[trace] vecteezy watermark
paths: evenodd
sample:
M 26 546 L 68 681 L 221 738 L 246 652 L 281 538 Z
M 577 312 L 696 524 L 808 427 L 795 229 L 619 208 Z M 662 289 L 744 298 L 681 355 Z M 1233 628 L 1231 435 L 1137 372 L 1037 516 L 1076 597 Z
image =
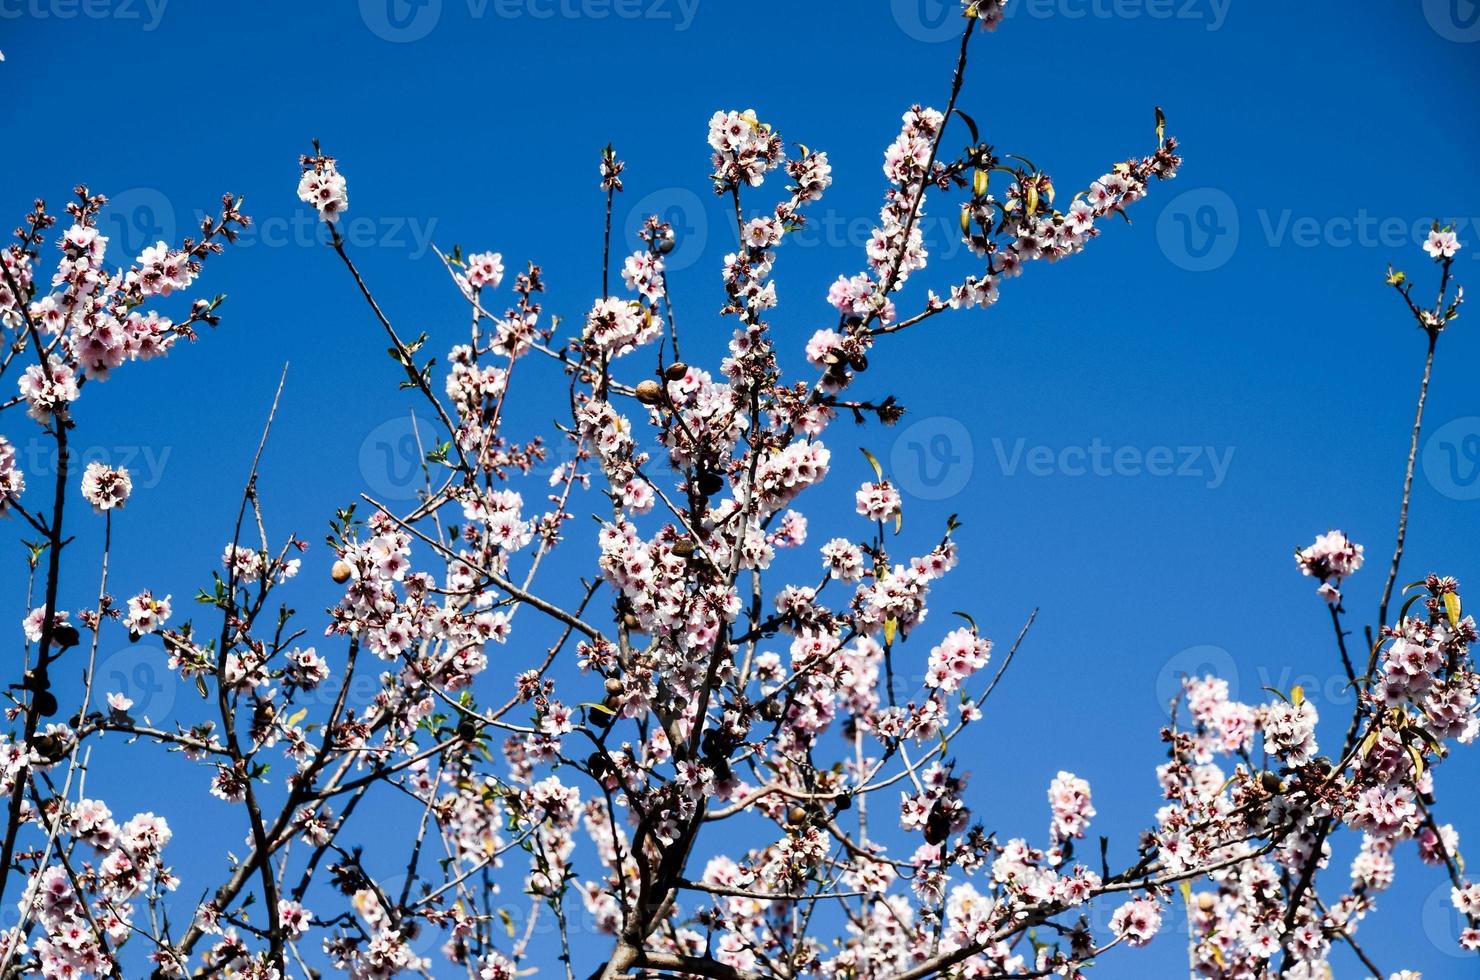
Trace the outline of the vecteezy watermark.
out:
M 673 187 L 655 190 L 641 198 L 628 210 L 621 226 L 624 237 L 619 245 L 614 242 L 614 250 L 618 250 L 617 261 L 621 261 L 621 249 L 635 249 L 643 244 L 638 236 L 648 217 L 654 216 L 673 227 L 674 247 L 664 258 L 665 271 L 672 273 L 693 266 L 702 256 L 708 238 L 708 218 L 704 203 L 698 194 L 687 188 Z
M 134 702 L 128 711 L 131 716 L 158 726 L 168 717 L 174 705 L 180 682 L 176 674 L 167 667 L 167 656 L 162 648 L 143 642 L 120 650 L 100 660 L 93 675 L 94 689 L 103 701 L 109 693 L 118 693 Z
M 133 487 L 137 490 L 153 489 L 161 485 L 172 451 L 172 446 L 134 445 L 68 447 L 68 472 L 80 479 L 80 475 L 91 462 L 101 462 L 111 467 L 128 469 Z M 53 477 L 58 471 L 58 453 L 54 442 L 37 437 L 26 441 L 16 447 L 17 465 L 32 481 Z
M 112 261 L 132 263 L 144 249 L 163 242 L 172 247 L 179 244 L 176 234 L 180 232 L 177 210 L 167 195 L 154 187 L 134 187 L 110 196 L 99 221 L 102 232 L 109 239 Z M 371 248 L 400 250 L 414 261 L 430 254 L 437 223 L 436 217 L 365 215 L 342 216 L 336 225 L 340 234 L 351 247 L 360 250 Z M 233 248 L 314 248 L 329 242 L 330 232 L 315 211 L 307 207 L 288 214 L 254 215 L 252 223 L 239 231 Z M 190 213 L 192 229 L 198 231 L 202 222 L 216 214 L 198 207 Z
M 1202 480 L 1207 489 L 1217 489 L 1225 483 L 1236 448 L 1196 445 L 1139 447 L 1126 445 L 1113 446 L 1096 437 L 1087 444 L 1062 446 L 1030 445 L 1021 437 L 1009 443 L 1000 437 L 993 437 L 992 446 L 1001 473 L 1008 478 L 1023 473 L 1032 477 L 1142 477 Z
M 670 23 L 675 31 L 685 31 L 691 26 L 698 11 L 700 0 L 462 0 L 468 18 L 477 21 L 492 17 L 508 20 L 525 19 L 540 21 L 563 19 L 605 20 L 609 19 L 656 21 Z M 393 43 L 408 43 L 424 39 L 436 28 L 443 16 L 445 0 L 359 0 L 361 19 L 376 36 Z
M 1422 0 L 1423 12 L 1430 26 L 1441 38 L 1458 43 L 1472 43 L 1480 41 L 1480 4 L 1473 0 Z
M 1480 417 L 1469 416 L 1454 419 L 1435 430 L 1427 439 L 1424 445 L 1421 459 L 1423 472 L 1427 480 L 1439 493 L 1451 499 L 1465 501 L 1480 499 Z
M 419 414 L 407 414 L 386 420 L 371 430 L 361 444 L 358 459 L 360 473 L 371 493 L 383 502 L 401 502 L 415 500 L 427 486 L 426 455 L 436 450 L 444 439 L 444 430 L 440 422 Z
M 371 248 L 404 251 L 410 259 L 417 260 L 430 254 L 438 219 L 400 216 L 353 215 L 340 218 L 336 224 L 340 235 L 351 248 L 362 250 Z M 254 219 L 251 225 L 241 231 L 233 247 L 240 249 L 256 247 L 270 248 L 311 247 L 322 245 L 330 240 L 330 231 L 313 210 L 301 209 L 289 215 L 271 215 Z M 208 216 L 201 210 L 197 215 L 197 225 Z
M 953 497 L 966 488 L 972 473 L 974 461 L 973 443 L 969 430 L 959 419 L 938 416 L 921 419 L 903 429 L 893 443 L 889 456 L 889 475 L 902 491 L 918 499 L 936 501 Z
M 864 251 L 874 236 L 878 223 L 876 218 L 844 214 L 835 210 L 826 209 L 808 215 L 806 223 L 783 238 L 782 247 L 789 249 L 834 248 Z M 966 252 L 968 247 L 960 232 L 958 219 L 939 215 L 923 215 L 915 222 L 929 254 L 935 260 L 950 260 Z
M 1232 0 L 1010 0 L 1003 12 L 1003 19 L 1009 21 L 1015 18 L 1081 20 L 1148 20 L 1177 21 L 1197 24 L 1207 31 L 1219 31 L 1226 22 Z M 891 11 L 896 23 L 907 36 L 926 43 L 936 43 L 959 38 L 964 31 L 962 3 L 958 0 L 891 0 Z
M 1433 217 L 1377 216 L 1362 208 L 1351 215 L 1319 216 L 1298 214 L 1292 209 L 1257 209 L 1252 222 L 1243 219 L 1232 197 L 1215 187 L 1187 191 L 1168 201 L 1158 218 L 1157 235 L 1162 252 L 1174 265 L 1191 272 L 1204 272 L 1221 268 L 1231 260 L 1241 243 L 1250 240 L 1249 229 L 1256 228 L 1266 248 L 1334 249 L 1365 248 L 1395 253 L 1419 247 L 1427 238 L 1433 226 Z M 1480 219 L 1460 217 L 1450 222 L 1462 237 L 1480 227 Z M 1480 257 L 1480 252 L 1470 251 L 1471 256 Z
M 1475 954 L 1464 949 L 1460 944 L 1461 935 L 1468 927 L 1468 922 L 1463 914 L 1454 906 L 1452 882 L 1447 878 L 1443 878 L 1428 895 L 1421 908 L 1421 920 L 1425 935 L 1437 950 L 1453 958 L 1473 960 Z
M 1240 674 L 1233 656 L 1223 647 L 1205 644 L 1185 648 L 1169 658 L 1158 672 L 1155 683 L 1155 695 L 1159 708 L 1170 713 L 1171 704 L 1182 694 L 1184 679 L 1216 676 L 1227 682 L 1229 697 L 1237 700 L 1240 682 Z
M 78 19 L 99 20 L 113 20 L 138 23 L 145 32 L 159 28 L 169 0 L 0 0 L 0 20 L 16 20 L 23 19 L 69 21 Z
M 1233 199 L 1224 191 L 1214 188 L 1201 188 L 1183 192 L 1168 202 L 1158 218 L 1156 233 L 1159 245 L 1164 255 L 1178 267 L 1191 272 L 1211 271 L 1225 264 L 1237 250 L 1240 234 L 1239 213 Z
M 1356 698 L 1356 690 L 1353 683 L 1336 663 L 1330 663 L 1330 669 L 1319 673 L 1301 670 L 1292 665 L 1260 665 L 1257 671 L 1260 691 L 1273 697 L 1269 692 L 1277 691 L 1286 696 L 1297 686 L 1302 690 L 1306 699 L 1312 702 L 1320 709 L 1352 706 Z
M 131 261 L 145 249 L 161 241 L 174 244 L 177 229 L 175 209 L 167 196 L 157 189 L 148 187 L 136 187 L 108 196 L 108 202 L 100 217 L 99 223 L 103 234 L 109 238 L 110 246 L 119 249 L 120 261 Z

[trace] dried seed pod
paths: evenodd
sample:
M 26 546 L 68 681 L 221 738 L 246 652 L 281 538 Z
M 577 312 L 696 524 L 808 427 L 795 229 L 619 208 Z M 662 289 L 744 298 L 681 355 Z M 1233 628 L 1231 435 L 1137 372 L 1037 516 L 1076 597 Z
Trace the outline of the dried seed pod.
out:
M 671 382 L 676 382 L 681 380 L 687 375 L 688 367 L 684 362 L 676 361 L 667 366 L 664 372 L 665 379 Z
M 57 713 L 59 705 L 56 697 L 48 690 L 41 690 L 34 693 L 32 703 L 39 716 L 50 717 Z
M 351 566 L 345 561 L 341 559 L 336 561 L 331 568 L 331 577 L 334 582 L 338 584 L 342 584 L 349 580 L 353 574 Z
M 664 397 L 663 387 L 658 381 L 651 379 L 645 379 L 638 384 L 635 389 L 635 397 L 642 404 L 651 406 L 661 403 Z
M 706 497 L 710 497 L 722 492 L 724 485 L 724 479 L 718 474 L 706 471 L 699 476 L 697 487 L 700 494 Z
M 696 547 L 695 543 L 690 537 L 681 537 L 674 542 L 671 549 L 674 554 L 680 557 L 686 558 L 691 556 L 695 553 Z
M 950 834 L 951 819 L 944 809 L 937 804 L 933 809 L 926 822 L 924 830 L 924 835 L 926 842 L 932 845 L 943 844 Z

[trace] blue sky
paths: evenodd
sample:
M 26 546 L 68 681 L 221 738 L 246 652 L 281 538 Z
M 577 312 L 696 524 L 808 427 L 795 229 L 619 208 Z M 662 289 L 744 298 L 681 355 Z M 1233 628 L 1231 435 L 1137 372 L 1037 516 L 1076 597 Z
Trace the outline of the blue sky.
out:
M 900 394 L 910 412 L 896 430 L 836 428 L 834 494 L 868 475 L 852 444 L 871 448 L 906 490 L 906 524 L 923 552 L 948 514 L 961 514 L 964 567 L 938 590 L 934 610 L 969 609 L 1004 648 L 1034 606 L 1041 616 L 963 761 L 975 774 L 979 818 L 1005 835 L 1046 835 L 1046 784 L 1061 767 L 1090 779 L 1112 854 L 1127 855 L 1156 808 L 1161 704 L 1179 672 L 1211 665 L 1230 675 L 1243 699 L 1302 682 L 1337 739 L 1348 705 L 1325 611 L 1289 553 L 1334 525 L 1367 546 L 1370 565 L 1347 589 L 1352 613 L 1375 616 L 1423 350 L 1422 338 L 1381 279 L 1390 261 L 1431 283 L 1417 239 L 1433 217 L 1461 222 L 1460 280 L 1478 284 L 1480 9 L 1470 0 L 1373 5 L 1185 0 L 1017 0 L 1005 27 L 977 43 L 961 104 L 1001 150 L 1024 153 L 1072 189 L 1152 145 L 1152 106 L 1164 105 L 1187 166 L 1080 256 L 1007 283 L 998 307 L 948 316 L 881 346 L 861 391 Z M 826 284 L 862 268 L 862 242 L 884 190 L 880 156 L 910 104 L 944 102 L 957 27 L 938 0 L 730 5 L 711 0 L 450 0 L 219 4 L 133 0 L 0 0 L 7 152 L 0 159 L 0 212 L 17 222 L 35 195 L 59 205 L 77 181 L 115 197 L 106 231 L 129 250 L 185 232 L 226 191 L 244 194 L 258 230 L 207 268 L 200 290 L 229 293 L 222 326 L 195 345 L 84 390 L 77 443 L 134 471 L 136 495 L 115 525 L 115 594 L 151 587 L 183 601 L 208 579 L 227 537 L 253 446 L 284 361 L 292 365 L 261 481 L 270 533 L 320 540 L 331 513 L 362 489 L 404 499 L 408 396 L 400 392 L 380 334 L 294 193 L 298 154 L 317 136 L 350 181 L 346 228 L 362 268 L 403 333 L 430 330 L 437 353 L 463 338 L 464 317 L 429 244 L 501 251 L 511 271 L 533 259 L 546 271 L 548 310 L 575 323 L 600 288 L 599 149 L 611 140 L 629 165 L 616 216 L 629 248 L 640 216 L 658 210 L 682 236 L 670 266 L 689 360 L 715 367 L 731 328 L 716 317 L 729 224 L 708 190 L 705 121 L 715 109 L 753 107 L 787 138 L 830 152 L 835 178 L 811 232 L 781 249 L 776 333 L 793 352 L 828 318 Z M 1440 346 L 1405 569 L 1480 581 L 1473 544 L 1480 525 L 1480 402 L 1472 375 L 1480 343 L 1463 318 Z M 205 774 L 173 759 L 89 775 L 117 812 L 153 807 L 174 818 L 187 799 L 202 819 L 176 821 L 181 919 L 246 833 L 240 814 L 204 795 Z M 1408 860 L 1363 940 L 1383 970 L 1421 969 L 1428 978 L 1476 976 L 1474 961 L 1457 958 L 1441 874 Z M 169 718 L 198 716 L 192 689 L 173 685 L 155 652 L 118 642 L 103 663 Z M 1480 763 L 1472 754 L 1443 764 L 1438 811 L 1479 841 Z M 1111 958 L 1099 976 L 1175 975 L 1186 935 L 1172 930 L 1145 952 Z M 312 633 L 332 595 L 324 549 L 313 550 L 294 599 Z M 561 410 L 556 386 L 532 390 L 510 424 L 534 435 Z M 39 487 L 47 464 L 28 422 L 12 411 L 0 420 Z M 12 549 L 0 565 L 0 623 L 23 616 L 20 563 Z M 945 269 L 966 269 L 948 230 L 955 210 L 937 206 L 925 230 Z M 67 605 L 85 604 L 96 575 L 79 564 L 64 584 Z M 812 543 L 856 529 L 846 517 L 814 513 Z M 549 571 L 555 583 L 591 569 L 571 553 Z M 81 520 L 77 550 L 97 554 L 100 524 Z

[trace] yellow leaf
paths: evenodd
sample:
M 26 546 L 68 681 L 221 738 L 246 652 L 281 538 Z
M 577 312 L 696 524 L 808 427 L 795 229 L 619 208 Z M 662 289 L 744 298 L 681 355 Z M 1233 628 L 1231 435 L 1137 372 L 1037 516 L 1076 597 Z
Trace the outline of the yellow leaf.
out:
M 1297 707 L 1303 704 L 1305 697 L 1302 685 L 1296 685 L 1291 689 L 1290 696 L 1291 702 Z
M 1038 206 L 1038 189 L 1035 181 L 1029 184 L 1026 191 L 1026 208 L 1029 215 L 1035 214 Z
M 891 616 L 886 621 L 884 627 L 884 633 L 886 645 L 892 645 L 898 630 L 898 622 L 896 618 Z
M 1461 617 L 1461 599 L 1456 593 L 1450 592 L 1444 594 L 1443 599 L 1449 622 L 1452 627 L 1458 627 Z
M 989 183 L 989 171 L 979 168 L 975 170 L 973 178 L 973 195 L 979 198 L 985 196 L 987 192 Z

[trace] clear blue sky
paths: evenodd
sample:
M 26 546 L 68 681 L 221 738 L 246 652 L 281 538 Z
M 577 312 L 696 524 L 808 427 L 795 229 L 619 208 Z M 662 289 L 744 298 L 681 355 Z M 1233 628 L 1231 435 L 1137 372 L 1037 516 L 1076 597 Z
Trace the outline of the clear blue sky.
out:
M 1423 341 L 1381 279 L 1390 260 L 1431 284 L 1414 232 L 1435 216 L 1462 221 L 1459 277 L 1479 288 L 1480 10 L 1471 0 L 1369 5 L 1181 0 L 1016 0 L 1007 26 L 977 44 L 962 103 L 999 149 L 1027 154 L 1071 189 L 1152 145 L 1152 106 L 1163 105 L 1186 154 L 1186 170 L 1078 257 L 1007 283 L 995 309 L 953 315 L 882 346 L 860 391 L 901 393 L 910 413 L 897 430 L 835 428 L 836 495 L 867 474 L 849 441 L 872 448 L 908 491 L 906 520 L 922 552 L 948 513 L 961 513 L 964 567 L 938 590 L 934 610 L 969 609 L 1004 648 L 1033 606 L 1041 616 L 964 761 L 975 774 L 977 817 L 1004 835 L 1046 836 L 1046 785 L 1060 767 L 1089 778 L 1113 854 L 1124 858 L 1159 803 L 1153 774 L 1169 678 L 1207 662 L 1231 670 L 1243 698 L 1302 681 L 1337 739 L 1347 707 L 1325 611 L 1290 553 L 1334 525 L 1366 545 L 1371 564 L 1348 588 L 1349 609 L 1372 618 L 1391 536 Z M 755 108 L 786 137 L 830 152 L 836 180 L 808 237 L 782 248 L 776 333 L 794 352 L 830 315 L 822 300 L 833 277 L 862 269 L 861 243 L 884 189 L 880 157 L 910 103 L 943 103 L 957 28 L 938 1 L 722 4 L 713 0 L 450 0 L 217 4 L 136 0 L 0 0 L 6 151 L 0 158 L 0 216 L 14 224 L 37 194 L 59 205 L 77 181 L 117 198 L 107 232 L 134 252 L 162 233 L 181 234 L 226 191 L 243 194 L 260 230 L 207 268 L 200 290 L 230 293 L 223 326 L 198 344 L 84 390 L 77 442 L 133 469 L 137 494 L 115 525 L 114 593 L 172 592 L 183 615 L 225 543 L 257 433 L 284 360 L 293 362 L 261 483 L 270 531 L 320 541 L 330 514 L 367 485 L 385 497 L 401 491 L 406 411 L 380 334 L 294 194 L 298 155 L 318 136 L 349 178 L 348 229 L 362 267 L 403 332 L 430 331 L 437 354 L 462 338 L 466 320 L 427 242 L 501 251 L 511 271 L 533 258 L 546 270 L 548 311 L 576 321 L 600 287 L 598 152 L 610 140 L 628 163 L 619 230 L 656 208 L 680 226 L 673 279 L 689 359 L 714 368 L 730 329 L 716 317 L 729 228 L 707 189 L 706 119 L 716 108 Z M 1435 569 L 1480 587 L 1474 543 L 1480 524 L 1480 399 L 1473 379 L 1480 341 L 1465 318 L 1441 342 L 1404 581 Z M 127 769 L 97 766 L 88 782 L 121 813 L 153 806 L 173 819 L 178 921 L 220 876 L 223 848 L 242 853 L 243 815 L 204 795 L 207 773 L 144 749 Z M 1477 976 L 1474 960 L 1456 958 L 1446 884 L 1406 849 L 1398 882 L 1362 935 L 1383 970 L 1420 969 L 1429 979 Z M 1441 767 L 1439 812 L 1480 848 L 1480 759 L 1473 753 Z M 1185 967 L 1185 927 L 1175 926 L 1143 953 L 1111 957 L 1100 977 L 1172 976 Z M 311 633 L 333 594 L 321 545 L 293 596 Z M 105 664 L 136 684 L 168 679 L 158 654 L 116 642 Z M 531 435 L 559 412 L 558 398 L 530 390 L 511 424 Z M 0 623 L 24 614 L 18 556 L 0 563 Z M 154 692 L 154 715 L 199 717 L 190 687 Z M 935 252 L 950 255 L 952 210 L 937 206 L 926 235 Z M 499 649 L 485 686 L 527 664 L 531 650 Z M 74 565 L 64 603 L 84 606 L 96 576 Z M 25 454 L 40 442 L 14 411 L 0 425 Z M 594 568 L 575 544 L 550 581 Z M 811 543 L 857 527 L 816 513 Z M 97 553 L 100 522 L 82 520 L 77 551 Z M 1353 842 L 1342 841 L 1329 881 L 1342 881 Z M 1080 467 L 1099 447 L 1109 473 Z

